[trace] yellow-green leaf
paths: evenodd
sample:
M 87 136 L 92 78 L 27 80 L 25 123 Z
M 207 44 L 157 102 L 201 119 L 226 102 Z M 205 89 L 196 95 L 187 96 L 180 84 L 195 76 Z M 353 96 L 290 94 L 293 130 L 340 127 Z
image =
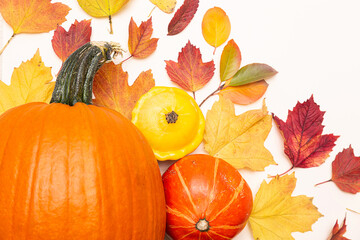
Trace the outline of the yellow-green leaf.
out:
M 51 74 L 51 68 L 45 66 L 41 58 L 38 50 L 32 59 L 22 63 L 19 67 L 14 69 L 11 79 L 10 87 L 1 81 L 0 82 L 0 114 L 13 107 L 27 103 L 32 102 L 49 102 L 51 98 L 52 92 L 54 88 L 55 82 L 50 82 L 53 78 Z
M 272 117 L 268 114 L 266 106 L 264 104 L 262 109 L 248 111 L 238 116 L 235 115 L 234 105 L 231 101 L 220 96 L 219 101 L 214 103 L 212 109 L 207 112 L 205 130 L 204 136 L 205 150 L 212 156 L 221 158 L 233 165 L 236 168 L 247 168 L 258 171 L 263 170 L 267 166 L 271 164 L 276 164 L 270 152 L 264 147 L 264 143 L 272 127 Z
M 218 7 L 214 7 L 214 8 L 209 9 L 205 14 L 202 21 L 202 33 L 204 38 L 208 44 L 216 48 L 217 47 L 223 44 L 228 38 L 230 34 L 231 28 L 231 26 L 229 18 L 224 10 Z
M 229 79 L 235 75 L 235 74 L 239 69 L 241 62 L 242 59 L 240 50 L 238 46 L 235 41 L 231 39 L 224 48 L 221 56 L 220 65 L 220 79 L 221 81 L 225 81 Z
M 177 1 L 175 0 L 150 0 L 153 4 L 157 6 L 160 10 L 168 14 L 173 12 L 175 8 Z
M 255 197 L 253 208 L 249 221 L 253 233 L 254 239 L 269 240 L 295 240 L 291 235 L 292 232 L 302 232 L 311 231 L 311 227 L 322 215 L 312 203 L 312 198 L 303 195 L 291 197 L 292 193 L 296 185 L 296 180 L 294 173 L 290 175 L 286 175 L 281 177 L 277 176 L 268 183 L 263 181 Z

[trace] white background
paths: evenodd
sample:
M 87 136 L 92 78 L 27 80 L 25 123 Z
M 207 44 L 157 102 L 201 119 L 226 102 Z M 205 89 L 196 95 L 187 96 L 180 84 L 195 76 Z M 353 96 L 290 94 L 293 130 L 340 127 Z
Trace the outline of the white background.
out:
M 345 236 L 354 240 L 360 239 L 360 215 L 346 211 L 346 207 L 360 212 L 360 194 L 353 195 L 342 192 L 332 182 L 314 188 L 314 184 L 331 178 L 331 163 L 338 152 L 351 145 L 355 151 L 355 155 L 360 156 L 360 79 L 359 75 L 360 65 L 360 2 L 356 0 L 304 0 L 300 1 L 284 0 L 272 0 L 210 1 L 200 0 L 200 6 L 192 22 L 183 32 L 175 36 L 167 36 L 167 26 L 173 15 L 166 14 L 157 9 L 152 14 L 154 31 L 153 36 L 159 38 L 158 47 L 154 54 L 143 60 L 132 59 L 124 64 L 124 70 L 128 71 L 130 76 L 129 82 L 133 82 L 140 72 L 152 69 L 157 86 L 174 86 L 167 75 L 164 60 L 176 60 L 178 53 L 188 40 L 201 49 L 204 61 L 215 60 L 216 72 L 211 82 L 197 93 L 198 103 L 217 87 L 219 82 L 219 63 L 222 50 L 225 44 L 219 47 L 213 56 L 213 48 L 206 43 L 201 34 L 201 24 L 202 18 L 207 9 L 216 6 L 223 8 L 229 16 L 232 26 L 230 37 L 235 40 L 241 50 L 243 59 L 242 66 L 254 62 L 269 64 L 279 72 L 277 76 L 268 80 L 269 86 L 265 96 L 268 109 L 285 121 L 288 109 L 292 109 L 298 101 L 303 102 L 313 94 L 316 101 L 326 113 L 324 117 L 324 133 L 333 133 L 340 136 L 330 156 L 324 164 L 316 168 L 295 170 L 298 181 L 293 195 L 303 194 L 314 198 L 313 202 L 324 216 L 314 224 L 312 232 L 292 234 L 295 239 L 310 240 L 326 239 L 338 218 L 341 222 L 347 212 L 347 232 Z M 11 75 L 14 67 L 18 67 L 22 62 L 32 58 L 38 48 L 46 66 L 52 67 L 53 77 L 58 71 L 62 63 L 52 50 L 51 41 L 54 31 L 42 34 L 21 34 L 15 37 L 0 58 L 0 79 L 6 83 L 10 83 Z M 120 42 L 127 50 L 128 25 L 132 15 L 137 24 L 147 19 L 153 6 L 148 0 L 132 0 L 113 18 L 114 35 L 110 35 L 107 18 L 92 20 L 92 40 L 104 40 Z M 268 181 L 267 176 L 282 173 L 292 165 L 283 152 L 283 141 L 277 128 L 274 124 L 271 132 L 265 143 L 279 165 L 267 167 L 265 172 L 239 171 L 251 186 L 254 196 L 264 178 Z M 62 0 L 72 8 L 64 25 L 66 31 L 75 20 L 92 19 L 79 6 L 75 0 Z M 1 19 L 1 36 L 0 41 L 2 47 L 12 34 L 11 28 Z M 236 110 L 238 114 L 250 109 L 261 108 L 261 100 L 248 106 L 237 106 Z M 253 239 L 248 225 L 235 239 Z M 218 97 L 213 97 L 202 108 L 204 115 Z M 159 166 L 163 172 L 172 162 L 162 162 Z M 184 0 L 178 0 L 177 8 L 181 6 Z M 201 145 L 196 153 L 204 153 Z

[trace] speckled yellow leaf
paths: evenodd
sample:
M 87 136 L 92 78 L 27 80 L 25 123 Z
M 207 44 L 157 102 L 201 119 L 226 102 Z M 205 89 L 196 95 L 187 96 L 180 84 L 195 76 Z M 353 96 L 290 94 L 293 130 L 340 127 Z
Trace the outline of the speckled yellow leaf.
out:
M 249 219 L 249 222 L 253 233 L 254 239 L 269 240 L 295 240 L 291 235 L 292 232 L 302 232 L 311 231 L 311 227 L 322 215 L 312 203 L 312 198 L 303 195 L 291 197 L 292 193 L 296 185 L 296 179 L 294 173 L 293 174 L 280 177 L 278 176 L 273 179 L 267 184 L 264 180 L 257 193 L 254 201 L 253 210 Z
M 51 74 L 51 68 L 45 66 L 41 58 L 38 50 L 32 59 L 22 63 L 19 67 L 14 69 L 11 79 L 10 87 L 1 81 L 0 82 L 0 114 L 13 107 L 27 103 L 32 102 L 49 102 L 51 98 L 52 92 L 54 88 L 55 82 L 50 82 L 53 78 Z
M 205 14 L 202 21 L 202 33 L 204 38 L 208 44 L 216 48 L 217 47 L 223 44 L 228 38 L 230 34 L 231 28 L 231 26 L 229 18 L 224 10 L 218 7 L 214 7 L 214 8 L 209 9 Z
M 220 96 L 219 101 L 214 103 L 212 109 L 207 112 L 204 137 L 205 149 L 210 155 L 221 158 L 231 164 L 236 168 L 247 168 L 258 171 L 263 170 L 267 166 L 271 164 L 276 164 L 270 152 L 264 147 L 264 143 L 272 127 L 272 118 L 268 113 L 264 102 L 262 109 L 248 111 L 238 116 L 235 115 L 234 105 L 231 101 Z
M 175 0 L 149 0 L 161 10 L 166 13 L 172 13 L 174 11 L 177 1 Z

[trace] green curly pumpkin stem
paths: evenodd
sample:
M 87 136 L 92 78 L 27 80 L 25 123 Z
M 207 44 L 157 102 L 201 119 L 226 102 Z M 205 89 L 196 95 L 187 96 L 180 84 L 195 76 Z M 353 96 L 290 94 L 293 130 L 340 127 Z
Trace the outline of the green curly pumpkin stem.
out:
M 108 42 L 89 42 L 78 49 L 69 56 L 64 63 L 58 75 L 52 97 L 50 103 L 63 103 L 72 106 L 79 102 L 87 104 L 92 104 L 92 89 L 94 77 L 96 73 L 105 62 L 110 61 L 117 55 L 122 53 L 123 51 L 118 43 Z

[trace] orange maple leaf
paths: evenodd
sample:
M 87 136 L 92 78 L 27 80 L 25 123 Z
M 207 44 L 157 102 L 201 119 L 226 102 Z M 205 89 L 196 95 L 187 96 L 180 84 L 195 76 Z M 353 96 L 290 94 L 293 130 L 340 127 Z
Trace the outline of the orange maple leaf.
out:
M 155 86 L 155 84 L 151 70 L 146 71 L 141 73 L 135 81 L 132 86 L 129 86 L 128 81 L 128 73 L 124 72 L 121 65 L 116 65 L 113 63 L 109 63 L 103 65 L 100 69 L 95 76 L 93 87 L 93 92 L 95 96 L 93 102 L 95 105 L 107 107 L 115 110 L 121 113 L 130 120 L 131 118 L 131 114 L 134 107 L 139 98 L 153 87 Z
M 194 92 L 198 90 L 208 83 L 213 77 L 215 68 L 214 61 L 203 63 L 200 50 L 193 45 L 189 41 L 186 45 L 181 51 L 178 56 L 178 62 L 171 61 L 166 61 L 166 70 L 171 80 L 177 84 L 186 91 L 190 91 Z
M 129 35 L 128 46 L 131 57 L 140 58 L 144 58 L 148 56 L 153 53 L 156 49 L 158 40 L 158 38 L 151 38 L 153 30 L 152 25 L 152 18 L 149 18 L 146 22 L 142 22 L 139 27 L 136 24 L 133 19 L 134 18 L 131 18 L 129 26 Z
M 48 32 L 54 29 L 59 25 L 60 25 L 66 20 L 65 17 L 71 9 L 68 6 L 61 3 L 53 3 L 49 0 L 0 0 L 0 11 L 2 16 L 7 23 L 11 26 L 13 30 L 13 34 L 7 43 L 4 47 L 0 52 L 0 55 L 9 43 L 14 36 L 20 33 L 37 33 Z
M 90 41 L 91 34 L 92 30 L 91 26 L 91 20 L 84 20 L 79 22 L 75 19 L 74 25 L 73 23 L 67 32 L 62 26 L 58 26 L 54 33 L 52 41 L 52 45 L 54 50 L 56 54 L 63 62 L 76 50 L 83 45 Z

